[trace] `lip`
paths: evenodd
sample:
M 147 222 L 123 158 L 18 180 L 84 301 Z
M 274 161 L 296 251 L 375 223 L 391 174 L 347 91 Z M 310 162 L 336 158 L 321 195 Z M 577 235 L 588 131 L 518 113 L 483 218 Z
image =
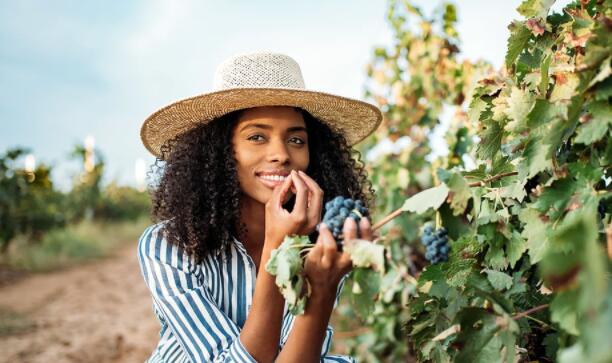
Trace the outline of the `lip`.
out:
M 261 177 L 261 176 L 268 175 L 278 175 L 286 177 L 289 177 L 290 173 L 289 171 L 285 170 L 264 170 L 266 171 L 257 172 L 256 175 L 257 179 L 263 184 L 268 187 L 272 189 L 278 185 L 283 184 L 284 180 L 275 181 L 271 180 L 267 180 Z
M 278 181 L 268 180 L 264 179 L 259 176 L 257 176 L 257 179 L 263 184 L 268 187 L 273 189 L 275 187 L 278 185 L 282 184 L 284 181 Z
M 267 175 L 273 175 L 288 176 L 290 173 L 291 172 L 287 170 L 277 169 L 268 169 L 270 170 L 265 170 L 257 172 L 256 171 L 256 176 Z

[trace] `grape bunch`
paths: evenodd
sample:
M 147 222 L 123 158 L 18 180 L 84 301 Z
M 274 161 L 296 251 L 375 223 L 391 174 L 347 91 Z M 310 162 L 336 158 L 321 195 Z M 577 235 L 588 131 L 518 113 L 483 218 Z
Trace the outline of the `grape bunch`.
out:
M 428 224 L 425 227 L 421 239 L 422 244 L 426 247 L 426 251 L 425 256 L 428 261 L 433 264 L 440 262 L 447 261 L 448 259 L 448 253 L 450 248 L 448 241 L 447 231 L 444 227 L 440 228 L 435 231 L 432 226 Z
M 368 209 L 366 208 L 361 200 L 355 200 L 341 196 L 337 196 L 325 204 L 325 211 L 323 221 L 330 229 L 340 250 L 342 247 L 339 238 L 342 233 L 343 226 L 346 218 L 353 218 L 358 225 L 361 218 L 368 216 Z

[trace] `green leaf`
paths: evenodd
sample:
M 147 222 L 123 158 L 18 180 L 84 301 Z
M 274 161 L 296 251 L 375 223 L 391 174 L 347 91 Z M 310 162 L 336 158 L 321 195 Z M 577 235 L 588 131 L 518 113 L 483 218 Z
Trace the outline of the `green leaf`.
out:
M 489 269 L 483 270 L 487 273 L 487 277 L 492 286 L 497 290 L 501 290 L 508 289 L 512 286 L 513 280 L 511 276 L 503 272 Z
M 506 251 L 509 263 L 511 268 L 515 268 L 514 267 L 517 261 L 521 258 L 523 254 L 527 249 L 527 241 L 521 236 L 519 232 L 513 230 L 512 237 L 506 246 Z
M 381 280 L 381 276 L 378 272 L 365 268 L 354 268 L 352 272 L 353 289 L 354 293 L 350 295 L 351 302 L 356 311 L 362 319 L 365 319 L 372 314 L 378 294 L 380 290 Z M 360 292 L 355 293 L 355 289 Z M 355 287 L 356 284 L 358 288 Z
M 527 117 L 527 126 L 530 128 L 535 128 L 545 124 L 547 124 L 556 119 L 563 118 L 567 118 L 567 107 L 557 104 L 553 104 L 543 99 L 537 99 L 534 106 L 530 112 Z
M 411 211 L 420 214 L 426 211 L 430 208 L 437 210 L 447 198 L 450 189 L 443 183 L 438 186 L 424 190 L 406 199 L 402 207 L 402 211 Z
M 610 125 L 612 125 L 612 106 L 607 102 L 601 101 L 591 103 L 586 107 L 589 112 L 590 119 L 579 127 L 577 133 L 575 140 L 576 143 L 591 144 L 603 138 L 607 132 Z
M 530 208 L 521 210 L 519 215 L 519 219 L 526 224 L 521 234 L 523 237 L 527 239 L 527 245 L 529 250 L 529 254 L 532 264 L 539 262 L 544 256 L 546 254 L 549 243 L 547 232 L 548 225 L 540 217 L 540 215 L 537 210 Z
M 522 159 L 519 165 L 519 178 L 530 178 L 542 171 L 552 168 L 552 163 L 548 156 L 550 145 L 542 143 L 540 139 L 532 136 L 526 144 Z
M 551 303 L 550 305 L 551 317 L 551 321 L 558 323 L 560 327 L 570 334 L 575 335 L 579 334 L 577 327 L 576 303 L 576 293 L 573 291 L 563 291 L 558 293 Z
M 474 271 L 473 266 L 477 260 L 469 258 L 467 259 L 452 261 L 449 265 L 446 275 L 447 281 L 450 287 L 461 287 L 465 285 L 471 273 Z
M 496 153 L 500 151 L 503 132 L 503 128 L 496 122 L 494 122 L 489 124 L 479 136 L 481 137 L 481 141 L 476 151 L 478 156 L 483 159 L 493 159 Z
M 311 244 L 308 236 L 303 236 L 293 235 L 291 236 L 286 236 L 279 248 L 273 250 L 267 263 L 265 269 L 272 275 L 276 276 L 275 282 L 286 301 L 289 312 L 295 315 L 303 314 L 305 310 L 307 295 L 306 281 L 302 274 L 303 268 L 303 261 L 300 255 L 301 246 L 303 246 Z
M 547 54 L 544 60 L 541 65 L 540 72 L 540 79 L 539 90 L 540 94 L 544 97 L 546 96 L 549 83 L 549 67 L 551 62 L 552 56 L 549 54 Z
M 481 308 L 465 308 L 457 316 L 461 329 L 455 341 L 464 345 L 454 361 L 458 363 L 489 362 L 499 362 L 501 359 L 501 354 L 502 342 L 496 334 L 501 327 L 497 325 L 495 315 Z
M 571 177 L 555 180 L 552 184 L 545 188 L 537 200 L 533 205 L 534 208 L 555 220 L 564 214 L 565 209 L 576 189 L 577 185 Z
M 526 0 L 516 9 L 520 14 L 528 18 L 532 18 L 536 17 L 545 18 L 551 6 L 554 4 L 555 0 Z
M 515 199 L 520 202 L 522 202 L 526 195 L 524 186 L 527 180 L 523 179 L 524 180 L 517 180 L 509 185 L 504 187 L 500 188 L 500 197 L 505 198 L 511 198 Z
M 448 187 L 450 190 L 450 197 L 451 201 L 450 205 L 454 215 L 458 215 L 462 214 L 467 206 L 468 201 L 472 196 L 470 188 L 468 184 L 465 180 L 462 175 L 458 173 L 454 173 L 450 178 L 447 183 Z
M 510 36 L 508 40 L 507 53 L 506 52 L 505 63 L 507 68 L 511 68 L 512 64 L 513 64 L 520 53 L 522 52 L 531 36 L 531 32 L 523 23 L 518 21 L 514 21 L 507 27 L 510 31 Z

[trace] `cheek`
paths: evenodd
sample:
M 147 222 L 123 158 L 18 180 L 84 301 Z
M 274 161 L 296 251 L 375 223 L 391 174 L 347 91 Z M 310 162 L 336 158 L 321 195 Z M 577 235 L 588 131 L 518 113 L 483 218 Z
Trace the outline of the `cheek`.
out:
M 307 147 L 304 151 L 300 150 L 300 152 L 296 155 L 295 156 L 295 161 L 296 167 L 302 170 L 306 170 L 309 165 L 309 153 Z

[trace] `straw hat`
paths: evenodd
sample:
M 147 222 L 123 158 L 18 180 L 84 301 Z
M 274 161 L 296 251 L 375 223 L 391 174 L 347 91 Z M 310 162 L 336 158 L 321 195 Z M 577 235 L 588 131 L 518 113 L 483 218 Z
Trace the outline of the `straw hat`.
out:
M 349 145 L 354 145 L 373 132 L 379 125 L 382 119 L 382 114 L 376 106 L 365 102 L 332 94 L 306 89 L 300 68 L 296 61 L 287 55 L 267 51 L 234 55 L 220 64 L 216 69 L 214 81 L 214 91 L 175 102 L 155 112 L 144 121 L 140 133 L 143 144 L 152 154 L 161 159 L 161 146 L 168 140 L 197 126 L 236 110 L 262 106 L 292 106 L 302 108 L 337 132 L 344 135 Z

